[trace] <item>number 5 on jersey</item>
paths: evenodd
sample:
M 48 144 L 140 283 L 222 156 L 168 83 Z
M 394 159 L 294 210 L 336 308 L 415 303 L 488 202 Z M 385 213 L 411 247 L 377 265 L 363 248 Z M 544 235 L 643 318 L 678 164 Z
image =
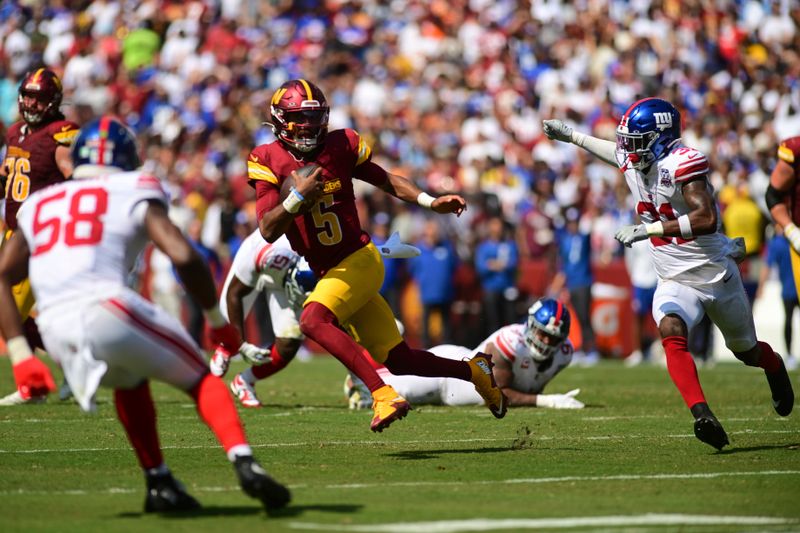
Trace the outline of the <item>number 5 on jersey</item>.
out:
M 90 188 L 77 191 L 69 200 L 68 217 L 57 216 L 64 211 L 59 203 L 67 201 L 67 191 L 63 190 L 38 202 L 33 219 L 33 229 L 34 247 L 30 255 L 34 256 L 50 251 L 60 240 L 66 247 L 97 244 L 103 237 L 103 224 L 100 218 L 106 213 L 108 206 L 108 192 L 101 188 Z M 42 241 L 39 236 L 45 236 Z M 48 216 L 47 211 L 53 214 Z

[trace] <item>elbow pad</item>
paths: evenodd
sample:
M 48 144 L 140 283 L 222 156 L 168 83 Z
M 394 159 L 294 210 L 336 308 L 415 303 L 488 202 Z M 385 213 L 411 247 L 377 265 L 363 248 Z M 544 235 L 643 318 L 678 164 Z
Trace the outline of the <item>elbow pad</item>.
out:
M 783 202 L 785 197 L 788 195 L 788 191 L 779 191 L 778 189 L 774 188 L 772 184 L 770 184 L 767 189 L 765 195 L 765 199 L 767 207 L 771 210 L 775 206 Z

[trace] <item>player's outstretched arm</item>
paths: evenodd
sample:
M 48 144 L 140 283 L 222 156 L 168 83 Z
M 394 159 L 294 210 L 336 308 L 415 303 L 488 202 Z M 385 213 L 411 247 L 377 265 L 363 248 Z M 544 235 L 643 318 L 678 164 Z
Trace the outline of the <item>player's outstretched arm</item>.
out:
M 610 165 L 616 167 L 620 167 L 616 159 L 616 143 L 574 131 L 572 127 L 557 119 L 543 120 L 543 131 L 548 138 L 562 142 L 574 144 L 584 149 Z
M 387 173 L 387 180 L 381 188 L 386 192 L 400 199 L 410 203 L 415 203 L 441 214 L 445 214 L 452 213 L 458 216 L 466 210 L 467 206 L 465 199 L 459 195 L 449 194 L 438 197 L 434 197 L 418 188 L 413 182 L 404 177 L 391 173 Z
M 228 317 L 228 321 L 241 333 L 244 339 L 244 311 L 243 300 L 253 289 L 244 283 L 235 275 L 233 275 L 224 295 Z

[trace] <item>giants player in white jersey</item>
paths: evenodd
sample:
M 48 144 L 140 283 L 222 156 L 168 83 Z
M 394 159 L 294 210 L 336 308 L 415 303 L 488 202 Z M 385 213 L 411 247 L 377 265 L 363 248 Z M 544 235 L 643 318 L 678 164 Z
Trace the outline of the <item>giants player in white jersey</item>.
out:
M 94 397 L 99 385 L 113 388 L 116 410 L 146 477 L 145 513 L 197 509 L 200 505 L 171 474 L 164 462 L 157 432 L 155 411 L 148 379 L 160 380 L 186 392 L 196 403 L 199 416 L 211 428 L 232 462 L 244 492 L 260 500 L 268 509 L 286 506 L 290 491 L 267 475 L 253 457 L 233 402 L 222 381 L 209 373 L 200 350 L 179 322 L 126 286 L 125 281 L 130 268 L 149 239 L 170 258 L 186 288 L 205 311 L 214 340 L 234 349 L 242 343 L 240 334 L 223 319 L 218 307 L 213 280 L 202 258 L 167 217 L 167 196 L 156 178 L 135 170 L 140 164 L 134 136 L 123 124 L 107 116 L 85 125 L 73 145 L 74 179 L 32 193 L 18 214 L 19 229 L 0 251 L 0 324 L 13 366 L 20 368 L 23 382 L 28 380 L 23 370 L 32 359 L 31 349 L 23 335 L 21 319 L 10 288 L 28 275 L 38 303 L 41 334 L 48 352 L 61 366 L 79 404 L 86 411 L 94 410 Z
M 709 164 L 704 154 L 681 143 L 680 114 L 672 104 L 659 98 L 646 98 L 631 105 L 621 119 L 617 131 L 617 143 L 607 141 L 574 131 L 560 120 L 546 120 L 543 124 L 545 134 L 551 139 L 575 144 L 622 171 L 636 203 L 636 209 L 644 223 L 621 227 L 614 237 L 626 246 L 649 238 L 651 255 L 659 280 L 653 303 L 653 316 L 659 328 L 666 354 L 669 374 L 695 418 L 694 431 L 698 439 L 718 449 L 729 443 L 726 433 L 709 408 L 700 385 L 694 362 L 687 348 L 687 333 L 707 313 L 723 334 L 727 347 L 746 365 L 764 369 L 771 392 L 774 410 L 783 417 L 792 412 L 794 397 L 791 383 L 782 360 L 767 343 L 757 340 L 752 314 L 735 260 L 744 256 L 743 242 L 726 238 L 720 231 L 720 218 L 708 178 Z
M 300 330 L 299 319 L 306 296 L 316 285 L 316 277 L 305 260 L 293 251 L 286 236 L 282 236 L 274 243 L 267 243 L 257 229 L 244 240 L 235 256 L 220 297 L 220 306 L 223 316 L 244 335 L 244 322 L 256 298 L 262 294 L 267 298 L 275 341 L 269 350 L 269 357 L 265 360 L 259 360 L 260 349 L 249 343 L 244 343 L 239 350 L 244 359 L 255 365 L 234 377 L 230 387 L 244 407 L 260 407 L 261 403 L 255 393 L 255 382 L 268 377 L 283 369 L 293 359 L 305 338 Z M 227 371 L 232 354 L 222 346 L 218 346 L 210 361 L 211 373 L 222 378 Z
M 565 394 L 541 394 L 544 388 L 556 375 L 571 363 L 574 348 L 568 338 L 570 323 L 570 313 L 562 303 L 554 299 L 546 298 L 535 302 L 528 311 L 528 318 L 526 324 L 515 324 L 504 326 L 492 334 L 473 350 L 462 346 L 444 345 L 434 347 L 429 350 L 438 356 L 458 360 L 467 359 L 484 352 L 492 357 L 494 380 L 506 396 L 510 406 L 534 406 L 567 409 L 583 408 L 584 404 L 575 398 L 580 389 L 573 390 Z M 454 378 L 437 378 L 413 376 L 394 376 L 383 366 L 377 370 L 380 376 L 403 396 L 414 404 L 473 405 L 482 405 L 484 401 L 471 384 Z M 345 392 L 348 396 L 350 407 L 354 409 L 367 407 L 369 399 L 369 391 L 350 376 L 345 385 Z

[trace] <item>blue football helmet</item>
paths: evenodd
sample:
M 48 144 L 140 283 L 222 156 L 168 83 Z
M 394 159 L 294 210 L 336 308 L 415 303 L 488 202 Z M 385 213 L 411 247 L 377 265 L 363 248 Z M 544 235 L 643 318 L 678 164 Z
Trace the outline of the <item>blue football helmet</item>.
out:
M 543 362 L 552 358 L 556 351 L 567 338 L 570 330 L 571 316 L 566 306 L 559 301 L 551 298 L 544 298 L 537 301 L 529 308 L 525 334 L 525 343 L 530 348 L 532 357 L 536 362 Z
M 294 266 L 292 266 L 287 273 L 284 280 L 287 297 L 292 305 L 301 305 L 309 295 L 315 288 L 318 280 L 313 271 L 311 271 L 306 261 L 301 257 Z
M 627 156 L 628 165 L 635 169 L 641 170 L 646 168 L 669 152 L 670 147 L 680 139 L 681 133 L 681 118 L 679 112 L 670 102 L 657 98 L 646 98 L 638 101 L 629 107 L 621 119 L 616 131 L 617 141 L 617 148 Z
M 141 164 L 134 134 L 119 120 L 106 115 L 90 122 L 83 127 L 74 141 L 71 150 L 72 160 L 75 167 L 86 165 L 113 167 L 125 171 L 136 170 Z

